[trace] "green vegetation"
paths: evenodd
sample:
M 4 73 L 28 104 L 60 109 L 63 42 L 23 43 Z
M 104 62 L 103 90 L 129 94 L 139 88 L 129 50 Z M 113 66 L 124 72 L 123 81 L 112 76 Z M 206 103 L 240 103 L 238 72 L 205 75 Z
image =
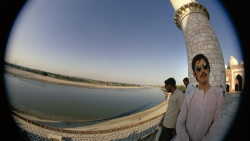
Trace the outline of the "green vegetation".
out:
M 167 93 L 168 92 L 165 87 L 166 86 L 158 86 L 150 85 L 153 87 L 159 88 L 165 92 Z M 186 90 L 186 87 L 183 85 L 176 85 L 177 88 L 182 91 L 182 92 Z
M 68 76 L 64 75 L 58 74 L 47 72 L 40 70 L 33 69 L 21 66 L 20 66 L 13 64 L 5 62 L 5 65 L 9 66 L 22 70 L 34 73 L 39 74 L 43 76 L 46 76 L 58 79 L 71 81 L 78 82 L 82 82 L 91 84 L 104 85 L 106 84 L 108 86 L 116 86 L 133 87 L 138 87 L 141 85 L 133 84 L 122 83 L 114 82 L 110 82 L 102 81 L 98 80 L 86 79 L 75 77 Z
M 169 95 L 168 93 L 167 95 L 168 92 L 165 87 L 166 86 L 164 86 L 150 85 L 150 86 L 161 89 L 165 94 L 165 98 L 167 99 Z M 182 92 L 186 90 L 186 87 L 183 85 L 176 85 L 177 88 L 181 91 L 182 91 Z
M 184 91 L 186 90 L 186 87 L 183 85 L 177 85 L 176 87 L 183 92 Z

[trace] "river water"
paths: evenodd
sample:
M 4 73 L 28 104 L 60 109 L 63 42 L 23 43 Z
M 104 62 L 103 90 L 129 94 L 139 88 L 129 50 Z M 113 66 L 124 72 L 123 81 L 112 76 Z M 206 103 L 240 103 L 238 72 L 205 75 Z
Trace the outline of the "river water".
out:
M 7 95 L 10 103 L 18 105 L 37 111 L 47 113 L 58 116 L 66 116 L 78 118 L 85 120 L 93 120 L 115 118 L 124 116 L 132 114 L 138 112 L 143 111 L 155 106 L 164 100 L 165 100 L 165 96 L 162 90 L 155 88 L 129 89 L 95 89 L 75 87 L 69 86 L 55 85 L 41 82 L 18 77 L 5 73 L 4 76 Z

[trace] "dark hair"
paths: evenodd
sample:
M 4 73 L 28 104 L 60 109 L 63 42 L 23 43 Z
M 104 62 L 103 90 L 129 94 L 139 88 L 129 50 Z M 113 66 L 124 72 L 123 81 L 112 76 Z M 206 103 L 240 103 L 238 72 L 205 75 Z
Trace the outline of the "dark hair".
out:
M 189 79 L 186 77 L 182 80 L 185 81 L 189 82 Z
M 174 78 L 170 78 L 164 81 L 165 85 L 171 84 L 172 86 L 176 88 L 176 82 Z
M 194 73 L 195 71 L 195 64 L 198 60 L 201 61 L 199 60 L 204 59 L 206 63 L 208 66 L 208 67 L 210 71 L 210 66 L 209 62 L 207 58 L 204 54 L 198 54 L 193 58 L 192 63 L 192 69 Z M 197 76 L 196 79 L 198 82 Z

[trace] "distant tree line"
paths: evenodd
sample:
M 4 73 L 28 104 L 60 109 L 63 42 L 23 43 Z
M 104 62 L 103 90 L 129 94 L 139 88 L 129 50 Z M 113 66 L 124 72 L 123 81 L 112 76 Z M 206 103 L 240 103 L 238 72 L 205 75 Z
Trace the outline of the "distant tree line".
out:
M 141 85 L 133 84 L 122 83 L 114 82 L 109 82 L 96 80 L 88 79 L 81 78 L 68 76 L 59 74 L 52 73 L 40 70 L 33 69 L 17 65 L 6 62 L 4 62 L 5 64 L 6 65 L 22 70 L 34 73 L 39 74 L 43 76 L 46 76 L 58 79 L 66 80 L 71 81 L 78 82 L 82 82 L 92 84 L 103 85 L 107 84 L 107 86 L 125 86 L 134 87 L 138 87 Z
M 186 87 L 183 85 L 176 85 L 177 88 L 182 91 L 182 92 L 186 90 Z M 164 87 L 166 86 L 162 86 L 161 89 L 162 90 L 165 92 L 167 92 L 166 88 Z
M 177 85 L 176 87 L 183 92 L 184 91 L 186 90 L 186 86 L 182 85 Z

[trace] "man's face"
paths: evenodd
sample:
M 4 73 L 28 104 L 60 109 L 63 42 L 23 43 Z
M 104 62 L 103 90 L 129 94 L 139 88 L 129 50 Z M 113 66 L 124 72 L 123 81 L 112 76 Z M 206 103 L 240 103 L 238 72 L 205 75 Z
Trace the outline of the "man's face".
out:
M 170 85 L 169 84 L 165 84 L 165 87 L 168 92 L 170 92 Z
M 188 84 L 188 82 L 187 81 L 183 81 L 184 85 L 187 86 Z
M 206 63 L 204 59 L 200 59 L 202 60 L 198 60 L 195 64 L 195 74 L 193 71 L 193 76 L 198 79 L 198 82 L 204 84 L 209 82 L 209 77 L 210 71 L 208 67 L 206 68 L 208 69 L 204 69 L 204 63 Z M 200 68 L 200 71 L 197 71 L 196 68 L 198 66 L 200 66 L 201 70 Z

